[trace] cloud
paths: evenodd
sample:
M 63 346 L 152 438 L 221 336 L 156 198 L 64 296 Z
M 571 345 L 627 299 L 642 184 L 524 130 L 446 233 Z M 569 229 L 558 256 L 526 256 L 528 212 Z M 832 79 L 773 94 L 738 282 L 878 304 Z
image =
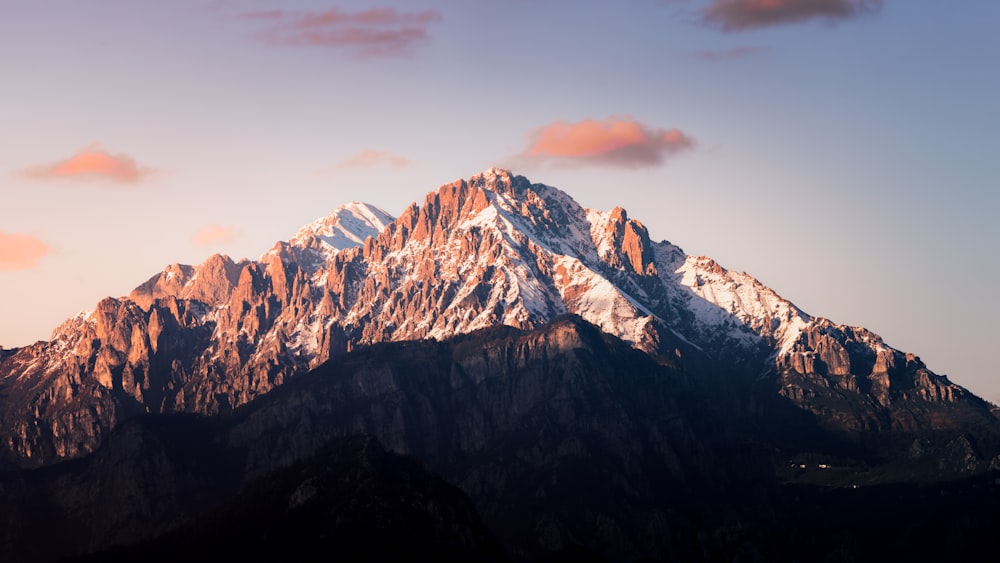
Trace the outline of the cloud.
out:
M 428 39 L 427 26 L 443 19 L 439 12 L 431 10 L 410 13 L 400 12 L 390 8 L 379 8 L 356 12 L 342 11 L 335 8 L 322 12 L 291 12 L 283 10 L 260 11 L 244 13 L 242 19 L 260 22 L 264 25 L 259 37 L 268 43 L 280 45 L 330 47 L 347 50 L 357 58 L 399 56 L 409 53 L 418 44 Z
M 31 167 L 24 172 L 27 177 L 43 180 L 64 179 L 109 180 L 123 184 L 135 184 L 156 171 L 151 168 L 138 165 L 134 158 L 124 154 L 112 154 L 93 144 L 67 159 L 48 164 Z
M 232 242 L 236 237 L 236 228 L 232 225 L 225 225 L 211 224 L 203 227 L 194 234 L 192 240 L 196 245 L 203 246 L 217 245 Z
M 7 233 L 0 231 L 0 271 L 7 271 L 28 270 L 36 268 L 38 260 L 50 253 L 49 247 L 39 240 L 29 235 L 13 233 Z
M 760 47 L 740 47 L 724 50 L 714 50 L 702 51 L 695 53 L 696 57 L 712 62 L 716 62 L 746 58 L 764 54 L 770 51 L 768 48 Z
M 382 165 L 389 166 L 395 168 L 405 168 L 411 163 L 408 159 L 388 152 L 372 150 L 365 150 L 346 160 L 339 162 L 336 166 L 337 169 L 357 168 L 367 168 Z
M 612 118 L 605 120 L 586 120 L 575 123 L 556 121 L 533 132 L 531 146 L 517 158 L 528 164 L 552 163 L 559 165 L 596 165 L 627 168 L 651 167 L 661 165 L 668 156 L 694 147 L 694 140 L 679 129 L 654 129 L 632 120 L 621 118 Z
M 706 21 L 720 26 L 726 31 L 738 31 L 769 26 L 796 23 L 822 18 L 833 20 L 849 19 L 864 13 L 877 12 L 883 4 L 883 0 L 712 0 L 711 4 L 704 9 L 703 14 Z

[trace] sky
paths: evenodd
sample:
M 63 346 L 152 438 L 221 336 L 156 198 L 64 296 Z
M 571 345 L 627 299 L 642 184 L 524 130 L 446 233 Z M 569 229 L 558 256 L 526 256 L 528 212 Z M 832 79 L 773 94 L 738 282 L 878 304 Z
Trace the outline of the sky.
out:
M 252 258 L 349 200 L 370 202 L 395 215 L 436 187 L 496 165 L 564 190 L 586 207 L 607 210 L 619 204 L 648 227 L 651 236 L 754 276 L 811 314 L 870 328 L 896 348 L 918 354 L 930 368 L 992 401 L 1000 401 L 1000 377 L 993 347 L 1000 338 L 998 327 L 1000 147 L 1000 2 L 913 0 L 245 0 L 3 0 L 0 43 L 0 345 L 10 348 L 46 339 L 58 323 L 108 296 L 121 296 L 172 263 L 199 264 L 213 253 Z

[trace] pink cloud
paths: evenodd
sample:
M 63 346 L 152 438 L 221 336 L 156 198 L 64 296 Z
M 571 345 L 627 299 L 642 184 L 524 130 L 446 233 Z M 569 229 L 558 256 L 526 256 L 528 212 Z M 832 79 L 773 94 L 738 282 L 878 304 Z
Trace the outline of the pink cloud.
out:
M 192 240 L 196 245 L 203 246 L 217 245 L 232 242 L 236 237 L 236 231 L 234 226 L 230 225 L 225 225 L 211 224 L 203 227 L 194 234 Z
M 0 271 L 28 270 L 36 268 L 38 260 L 50 253 L 49 246 L 32 236 L 15 233 L 11 234 L 0 231 Z
M 736 31 L 769 26 L 803 22 L 820 18 L 835 20 L 853 18 L 863 13 L 876 12 L 881 8 L 884 0 L 712 0 L 711 4 L 703 10 L 703 15 L 708 22 L 720 25 L 725 31 Z
M 716 62 L 746 58 L 767 53 L 769 49 L 761 47 L 740 47 L 723 50 L 719 50 L 701 51 L 695 54 L 699 58 L 712 62 Z
M 395 168 L 405 168 L 411 163 L 408 159 L 388 152 L 372 150 L 365 150 L 344 161 L 339 162 L 335 167 L 339 169 L 352 168 L 365 168 L 383 165 L 389 166 Z
M 32 178 L 45 180 L 58 179 L 70 179 L 109 180 L 124 184 L 134 184 L 156 171 L 148 167 L 138 165 L 134 158 L 124 154 L 112 154 L 95 145 L 83 149 L 70 158 L 52 163 L 33 167 L 25 171 L 25 175 Z
M 357 12 L 346 12 L 335 8 L 327 11 L 302 13 L 278 10 L 243 13 L 243 19 L 263 22 L 267 24 L 260 34 L 260 38 L 272 44 L 340 48 L 350 51 L 356 58 L 402 56 L 428 38 L 427 26 L 442 19 L 440 13 L 432 10 L 410 13 L 400 12 L 390 8 L 373 9 Z
M 518 157 L 530 163 L 550 163 L 566 165 L 579 165 L 588 164 L 629 168 L 651 167 L 661 165 L 667 157 L 693 147 L 694 139 L 678 129 L 655 129 L 629 119 L 612 118 L 605 120 L 586 120 L 575 123 L 557 121 L 534 131 L 532 145 Z

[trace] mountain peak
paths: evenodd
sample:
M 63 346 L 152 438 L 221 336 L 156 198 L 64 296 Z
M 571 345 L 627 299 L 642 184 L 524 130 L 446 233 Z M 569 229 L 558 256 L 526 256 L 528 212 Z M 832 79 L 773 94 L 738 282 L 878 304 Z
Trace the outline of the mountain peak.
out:
M 492 182 L 503 181 L 510 182 L 517 177 L 510 169 L 498 167 L 491 167 L 479 173 L 474 175 L 470 178 L 470 182 L 474 182 L 478 179 L 483 179 L 483 181 Z
M 519 190 L 516 188 L 529 186 L 530 182 L 524 177 L 513 174 L 509 169 L 493 167 L 473 176 L 469 179 L 469 185 L 503 195 L 512 197 L 516 197 Z
M 569 312 L 635 347 L 662 357 L 701 357 L 781 384 L 780 393 L 816 412 L 824 412 L 830 393 L 850 392 L 870 410 L 851 414 L 850 425 L 890 419 L 879 408 L 905 408 L 914 397 L 953 401 L 963 396 L 960 389 L 884 345 L 873 334 L 814 319 L 748 274 L 730 271 L 709 258 L 688 255 L 671 243 L 651 241 L 647 229 L 618 206 L 607 213 L 584 209 L 565 191 L 492 167 L 479 174 L 441 186 L 394 218 L 380 208 L 355 200 L 303 227 L 289 242 L 280 242 L 257 262 L 215 255 L 199 266 L 172 265 L 120 301 L 101 303 L 100 322 L 69 323 L 53 341 L 4 357 L 0 381 L 12 373 L 50 389 L 17 407 L 24 416 L 38 417 L 35 410 L 69 414 L 23 436 L 18 426 L 0 426 L 0 444 L 14 444 L 11 455 L 38 458 L 63 457 L 93 447 L 95 435 L 81 438 L 63 429 L 81 424 L 72 408 L 90 409 L 78 386 L 91 383 L 106 403 L 90 423 L 96 428 L 111 427 L 120 415 L 112 407 L 211 413 L 239 406 L 332 357 L 363 345 L 399 340 L 442 339 L 501 324 L 531 330 Z M 0 413 L 8 406 L 0 385 Z
M 328 257 L 342 250 L 362 245 L 366 238 L 376 235 L 395 219 L 389 213 L 371 204 L 358 201 L 353 201 L 338 207 L 328 215 L 319 218 L 301 228 L 288 242 L 293 246 L 318 250 Z

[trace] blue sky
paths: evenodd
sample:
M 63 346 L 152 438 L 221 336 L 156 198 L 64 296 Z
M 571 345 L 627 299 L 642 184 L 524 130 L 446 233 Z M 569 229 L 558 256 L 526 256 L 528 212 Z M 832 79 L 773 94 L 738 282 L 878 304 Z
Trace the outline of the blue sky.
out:
M 809 0 L 523 0 L 394 2 L 39 0 L 7 3 L 0 24 L 0 62 L 5 86 L 0 94 L 0 342 L 9 348 L 42 339 L 63 319 L 109 295 L 123 295 L 171 262 L 199 263 L 214 252 L 252 258 L 343 202 L 362 199 L 395 214 L 439 185 L 497 164 L 568 192 L 584 205 L 605 210 L 619 204 L 647 225 L 652 235 L 755 276 L 810 313 L 872 329 L 898 348 L 917 353 L 935 370 L 993 400 L 1000 400 L 1000 381 L 991 355 L 1000 308 L 994 290 L 1000 269 L 996 154 L 1000 153 L 1000 40 L 995 32 L 1000 6 L 992 2 Z M 606 152 L 627 137 L 638 144 Z

